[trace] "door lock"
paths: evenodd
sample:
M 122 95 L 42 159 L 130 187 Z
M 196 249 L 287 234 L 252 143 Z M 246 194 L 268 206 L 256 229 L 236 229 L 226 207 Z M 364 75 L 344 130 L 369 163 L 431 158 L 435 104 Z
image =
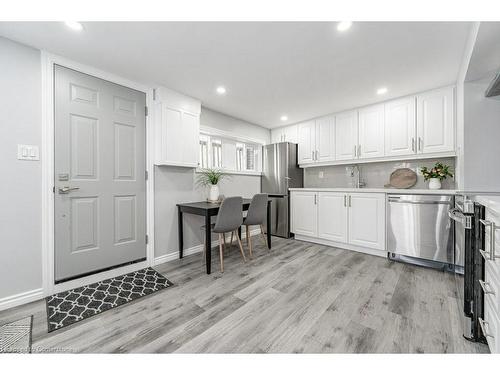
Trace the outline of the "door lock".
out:
M 79 190 L 79 187 L 72 187 L 72 188 L 68 186 L 64 186 L 64 187 L 58 189 L 59 194 L 67 194 L 71 192 L 72 191 Z

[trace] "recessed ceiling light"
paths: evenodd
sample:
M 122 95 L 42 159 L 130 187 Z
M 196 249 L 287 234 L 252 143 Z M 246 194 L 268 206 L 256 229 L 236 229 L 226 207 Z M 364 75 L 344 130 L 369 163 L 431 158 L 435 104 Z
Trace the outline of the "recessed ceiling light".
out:
M 280 117 L 280 120 L 283 121 L 287 121 L 288 119 L 289 118 L 285 115 L 284 115 Z
M 66 21 L 65 24 L 68 27 L 76 31 L 82 31 L 83 29 L 83 25 L 81 23 L 74 21 Z
M 350 21 L 342 21 L 338 23 L 337 28 L 338 31 L 345 31 L 349 29 L 352 25 L 352 22 Z
M 377 92 L 378 95 L 382 95 L 386 93 L 387 93 L 388 89 L 386 87 L 382 87 L 378 89 Z
M 216 92 L 220 95 L 222 95 L 226 94 L 226 88 L 222 86 L 220 86 L 216 88 Z

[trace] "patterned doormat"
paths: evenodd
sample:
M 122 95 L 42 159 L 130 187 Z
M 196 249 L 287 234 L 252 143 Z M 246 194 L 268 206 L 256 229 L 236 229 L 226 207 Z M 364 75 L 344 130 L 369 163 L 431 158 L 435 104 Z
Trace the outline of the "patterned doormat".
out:
M 1 326 L 0 329 L 0 353 L 31 353 L 31 348 L 32 316 L 29 316 Z
M 67 291 L 56 294 L 46 298 L 48 322 L 48 333 L 67 326 L 142 297 L 174 285 L 170 281 L 150 267 L 138 271 Z

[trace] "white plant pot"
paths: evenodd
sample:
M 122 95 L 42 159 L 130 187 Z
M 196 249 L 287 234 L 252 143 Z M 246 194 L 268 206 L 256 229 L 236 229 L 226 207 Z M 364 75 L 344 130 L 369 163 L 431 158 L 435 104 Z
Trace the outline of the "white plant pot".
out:
M 209 196 L 209 200 L 214 202 L 217 201 L 218 201 L 219 195 L 219 189 L 218 185 L 210 185 Z
M 429 189 L 436 190 L 441 189 L 441 182 L 439 178 L 430 178 L 429 183 Z

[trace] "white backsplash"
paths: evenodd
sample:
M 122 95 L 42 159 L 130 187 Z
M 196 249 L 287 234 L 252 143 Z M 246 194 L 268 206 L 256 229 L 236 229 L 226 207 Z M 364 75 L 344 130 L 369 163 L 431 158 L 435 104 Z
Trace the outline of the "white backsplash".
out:
M 397 168 L 409 168 L 413 170 L 417 173 L 417 182 L 413 189 L 424 189 L 428 187 L 428 184 L 420 173 L 420 168 L 423 166 L 432 167 L 437 161 L 450 166 L 453 173 L 455 169 L 455 158 L 442 158 L 440 159 L 414 160 L 401 161 L 381 162 L 358 164 L 361 176 L 361 181 L 365 182 L 367 188 L 383 188 L 385 184 L 389 183 L 390 174 Z M 353 187 L 353 180 L 350 176 L 350 168 L 353 165 L 347 165 L 320 167 L 310 167 L 304 169 L 304 187 L 311 188 L 336 188 Z M 442 182 L 442 189 L 455 189 L 455 182 L 454 178 L 448 178 Z M 318 177 L 322 174 L 323 178 Z

